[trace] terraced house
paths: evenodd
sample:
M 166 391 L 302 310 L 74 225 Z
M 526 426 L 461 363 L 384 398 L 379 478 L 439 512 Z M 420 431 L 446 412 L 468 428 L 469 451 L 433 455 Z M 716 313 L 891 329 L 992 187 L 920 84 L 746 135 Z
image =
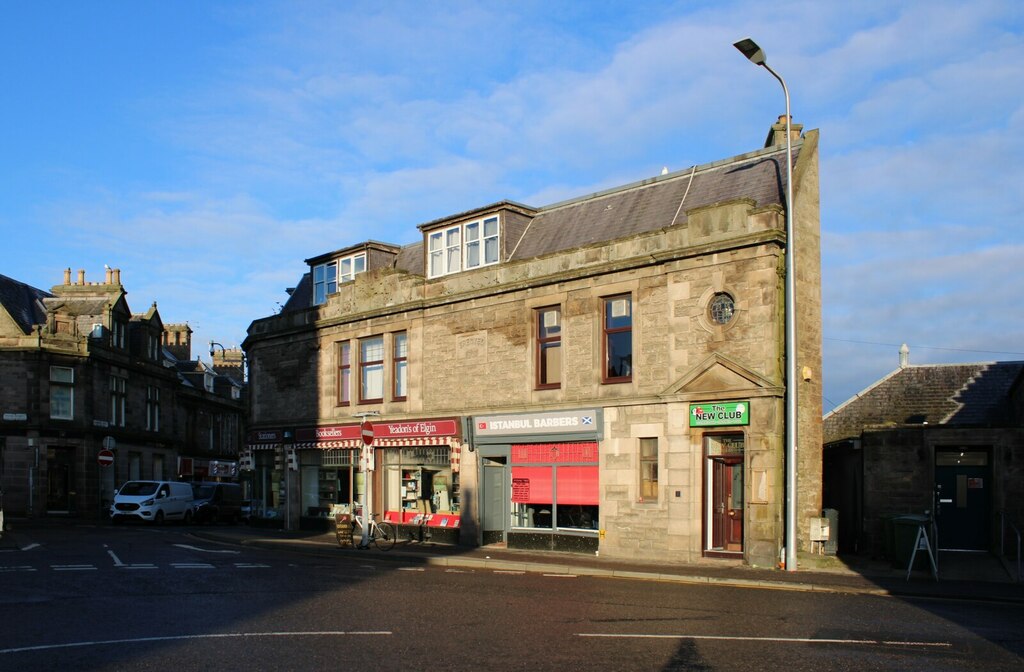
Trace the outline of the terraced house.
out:
M 785 125 L 779 120 L 760 150 L 540 208 L 504 200 L 420 224 L 421 240 L 401 246 L 367 239 L 313 257 L 280 313 L 252 322 L 244 345 L 250 365 L 251 428 L 242 465 L 251 469 L 258 516 L 289 527 L 316 526 L 331 512 L 355 508 L 366 497 L 372 511 L 397 524 L 403 534 L 471 545 L 492 544 L 669 561 L 721 557 L 774 566 L 784 542 L 784 379 Z M 800 547 L 806 549 L 809 519 L 821 514 L 820 277 L 817 132 L 793 127 L 798 320 Z M 366 479 L 359 463 L 360 419 L 374 415 L 373 468 Z

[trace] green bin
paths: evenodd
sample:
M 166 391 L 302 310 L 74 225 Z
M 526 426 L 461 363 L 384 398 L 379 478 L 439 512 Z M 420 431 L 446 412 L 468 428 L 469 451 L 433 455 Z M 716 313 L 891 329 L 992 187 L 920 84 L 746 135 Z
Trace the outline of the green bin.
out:
M 913 553 L 919 527 L 924 524 L 926 534 L 929 534 L 930 520 L 927 516 L 919 515 L 904 515 L 892 518 L 893 536 L 893 551 L 892 560 L 895 567 L 902 569 L 906 569 Z M 928 554 L 926 550 L 920 549 L 915 557 L 914 569 L 928 569 L 929 565 Z M 931 537 L 928 545 L 932 544 Z

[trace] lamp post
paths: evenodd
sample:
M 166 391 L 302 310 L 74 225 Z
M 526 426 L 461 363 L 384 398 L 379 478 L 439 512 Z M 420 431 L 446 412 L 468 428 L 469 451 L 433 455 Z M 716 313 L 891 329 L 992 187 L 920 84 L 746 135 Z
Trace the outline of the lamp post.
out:
M 787 171 L 786 175 L 785 240 L 785 428 L 786 435 L 785 454 L 785 488 L 786 492 L 785 521 L 785 571 L 797 571 L 797 399 L 796 332 L 795 259 L 795 234 L 793 221 L 792 165 L 791 117 L 789 92 L 784 79 L 767 64 L 763 50 L 750 38 L 744 38 L 733 45 L 754 64 L 765 68 L 781 84 L 785 97 L 785 122 Z
M 225 364 L 226 362 L 226 353 L 229 351 L 221 344 L 212 340 L 209 342 L 210 346 L 210 352 L 211 362 L 214 358 L 215 354 L 215 347 L 219 347 L 225 356 Z M 244 384 L 246 378 L 245 371 L 247 360 L 244 351 L 240 351 L 241 359 L 241 367 L 242 381 Z

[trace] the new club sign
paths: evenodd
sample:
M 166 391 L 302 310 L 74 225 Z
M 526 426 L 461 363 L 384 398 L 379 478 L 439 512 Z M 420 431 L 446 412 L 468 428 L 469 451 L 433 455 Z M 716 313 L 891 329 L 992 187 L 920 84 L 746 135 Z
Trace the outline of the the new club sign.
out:
M 690 404 L 689 427 L 706 427 L 748 425 L 750 421 L 749 410 L 749 401 L 740 401 L 736 402 L 707 402 Z

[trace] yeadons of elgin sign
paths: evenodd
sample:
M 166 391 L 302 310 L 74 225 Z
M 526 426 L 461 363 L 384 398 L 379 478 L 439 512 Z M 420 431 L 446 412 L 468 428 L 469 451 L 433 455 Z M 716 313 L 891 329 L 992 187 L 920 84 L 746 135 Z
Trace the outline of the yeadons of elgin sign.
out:
M 689 427 L 707 427 L 749 425 L 750 420 L 749 411 L 749 401 L 739 401 L 737 402 L 707 402 L 690 404 L 689 417 Z

